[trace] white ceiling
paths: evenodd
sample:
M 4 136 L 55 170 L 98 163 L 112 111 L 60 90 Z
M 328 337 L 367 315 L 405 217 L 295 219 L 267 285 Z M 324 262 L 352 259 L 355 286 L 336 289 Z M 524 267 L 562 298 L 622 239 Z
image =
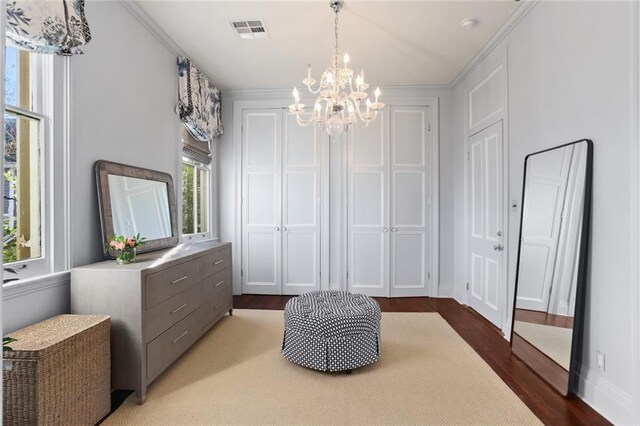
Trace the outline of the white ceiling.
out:
M 306 75 L 306 65 L 311 62 L 315 78 L 328 65 L 333 45 L 333 15 L 328 0 L 270 1 L 229 1 L 143 0 L 138 3 L 222 90 L 285 88 L 299 86 Z M 369 1 L 345 0 L 345 5 L 339 16 L 340 51 L 349 53 L 353 70 L 365 69 L 365 80 L 372 85 L 408 85 L 449 84 L 469 61 L 517 8 L 518 3 L 514 0 L 434 1 Z M 264 40 L 242 40 L 231 27 L 229 21 L 263 19 L 271 38 Z M 477 18 L 478 26 L 466 31 L 459 23 L 466 18 Z

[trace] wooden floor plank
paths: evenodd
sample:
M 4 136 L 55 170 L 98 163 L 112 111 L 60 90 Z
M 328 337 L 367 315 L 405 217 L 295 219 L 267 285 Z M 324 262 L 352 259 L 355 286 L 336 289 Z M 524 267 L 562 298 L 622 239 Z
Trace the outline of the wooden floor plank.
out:
M 575 425 L 579 424 L 598 425 L 606 425 L 611 424 L 589 406 L 577 397 L 564 398 L 556 392 L 521 361 L 511 353 L 509 344 L 495 327 L 474 312 L 450 298 L 376 298 L 383 312 L 438 312 L 451 326 L 483 359 L 538 417 L 546 425 Z M 282 309 L 291 296 L 275 296 L 243 295 L 234 297 L 234 308 L 245 309 Z

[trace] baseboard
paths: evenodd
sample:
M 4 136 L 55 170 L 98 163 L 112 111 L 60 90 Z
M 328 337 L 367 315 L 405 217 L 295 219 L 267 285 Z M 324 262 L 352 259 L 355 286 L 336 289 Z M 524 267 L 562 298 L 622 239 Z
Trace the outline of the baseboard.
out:
M 467 297 L 467 291 L 462 288 L 458 286 L 454 286 L 453 291 L 453 298 L 458 302 L 463 305 L 466 305 Z
M 441 282 L 438 289 L 438 295 L 435 297 L 446 298 L 450 298 L 454 296 L 454 288 L 453 284 L 446 284 Z
M 583 366 L 578 365 L 577 372 L 579 383 L 578 388 L 578 396 L 603 416 L 614 424 L 627 425 L 635 424 L 635 417 L 633 399 L 631 395 L 612 384 L 596 371 L 590 370 Z

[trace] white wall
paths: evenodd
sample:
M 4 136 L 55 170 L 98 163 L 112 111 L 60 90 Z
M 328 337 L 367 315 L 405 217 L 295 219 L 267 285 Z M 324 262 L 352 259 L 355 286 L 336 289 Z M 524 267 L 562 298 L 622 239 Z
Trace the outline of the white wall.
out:
M 635 177 L 635 89 L 634 80 L 638 71 L 633 49 L 637 48 L 635 6 L 630 2 L 539 2 L 467 79 L 477 79 L 500 60 L 500 52 L 506 52 L 508 68 L 508 103 L 507 120 L 509 200 L 520 200 L 524 158 L 526 154 L 586 137 L 595 141 L 591 248 L 586 307 L 585 340 L 579 394 L 594 408 L 616 423 L 637 423 L 634 411 L 638 403 L 637 384 L 638 353 L 635 343 L 639 326 L 634 322 L 637 303 L 634 250 L 635 245 L 633 199 L 638 197 Z M 456 295 L 465 295 L 463 247 L 464 142 L 463 123 L 466 97 L 464 80 L 454 91 L 455 143 L 453 166 L 455 170 L 454 185 L 455 241 Z M 509 315 L 513 297 L 520 211 L 510 213 L 508 254 L 509 270 Z M 596 350 L 606 355 L 605 370 L 599 370 L 596 364 Z
M 72 58 L 71 113 L 71 163 L 72 167 L 71 198 L 71 224 L 72 267 L 103 260 L 103 254 L 93 166 L 96 161 L 102 159 L 143 167 L 170 173 L 177 183 L 180 161 L 181 143 L 179 118 L 174 111 L 177 95 L 177 76 L 176 57 L 117 2 L 90 2 L 87 6 L 87 18 L 91 26 L 92 40 L 85 50 L 85 55 Z
M 71 267 L 104 260 L 97 202 L 97 195 L 93 165 L 99 158 L 143 167 L 170 173 L 177 189 L 180 166 L 180 124 L 174 108 L 177 97 L 177 80 L 176 57 L 141 24 L 118 2 L 89 1 L 85 6 L 93 40 L 84 48 L 85 55 L 74 56 L 70 59 L 71 81 L 70 106 L 70 225 Z M 60 313 L 69 312 L 69 280 L 58 277 L 45 286 L 34 286 L 32 291 L 13 291 L 3 301 L 3 318 L 6 331 L 11 331 Z
M 452 233 L 453 222 L 450 213 L 453 207 L 453 196 L 451 191 L 453 179 L 453 172 L 450 166 L 452 156 L 451 131 L 451 92 L 449 88 L 431 87 L 381 87 L 383 100 L 387 104 L 393 103 L 394 99 L 405 101 L 430 97 L 437 97 L 439 102 L 439 121 L 440 214 L 440 296 L 451 296 L 453 292 L 453 239 L 449 237 Z M 284 107 L 289 104 L 290 90 L 223 92 L 222 116 L 226 132 L 217 140 L 220 217 L 220 232 L 222 241 L 229 241 L 239 248 L 239 243 L 236 239 L 236 228 L 237 202 L 239 171 L 236 167 L 234 141 L 234 103 L 241 101 L 254 101 Z M 241 294 L 238 252 L 234 250 L 234 294 Z

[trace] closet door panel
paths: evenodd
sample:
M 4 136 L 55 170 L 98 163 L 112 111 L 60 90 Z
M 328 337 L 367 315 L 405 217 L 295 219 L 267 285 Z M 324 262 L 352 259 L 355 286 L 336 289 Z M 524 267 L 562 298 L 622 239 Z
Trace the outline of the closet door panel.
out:
M 243 115 L 243 173 L 242 214 L 242 293 L 267 294 L 281 294 L 281 179 L 281 132 L 282 114 L 280 110 L 244 110 Z
M 426 195 L 425 186 L 425 172 L 416 171 L 398 171 L 393 173 L 393 179 L 392 200 L 394 223 L 396 227 L 425 227 L 425 222 Z
M 429 111 L 428 107 L 391 107 L 390 128 L 391 164 L 391 190 L 390 199 L 391 205 L 390 296 L 428 296 L 428 273 L 427 266 L 428 258 L 427 207 L 428 191 L 426 157 L 429 136 L 428 131 Z
M 285 180 L 283 186 L 285 201 L 284 208 L 286 227 L 296 226 L 314 227 L 317 222 L 316 195 L 317 197 L 317 177 L 315 172 L 306 172 L 296 171 L 285 173 Z
M 282 231 L 283 246 L 282 251 L 283 283 L 282 290 L 283 294 L 295 295 L 320 289 L 320 153 L 318 141 L 319 132 L 316 126 L 303 127 L 297 124 L 295 118 L 287 114 L 284 117 L 283 150 L 282 210 L 283 208 Z
M 386 121 L 386 111 L 381 111 L 379 118 L 364 129 L 355 126 L 350 137 L 348 151 L 348 285 L 349 291 L 374 296 L 388 296 L 389 246 L 388 211 L 389 178 L 388 163 L 388 135 Z
M 423 260 L 426 256 L 426 239 L 423 232 L 407 231 L 400 231 L 392 237 L 392 246 L 391 250 L 394 255 L 394 262 L 392 266 L 392 281 L 397 289 L 424 289 L 426 284 L 425 279 L 425 263 Z
M 384 227 L 385 189 L 385 173 L 380 171 L 372 172 L 356 172 L 352 173 L 352 192 L 353 218 L 352 227 L 360 227 L 375 226 L 380 227 Z

